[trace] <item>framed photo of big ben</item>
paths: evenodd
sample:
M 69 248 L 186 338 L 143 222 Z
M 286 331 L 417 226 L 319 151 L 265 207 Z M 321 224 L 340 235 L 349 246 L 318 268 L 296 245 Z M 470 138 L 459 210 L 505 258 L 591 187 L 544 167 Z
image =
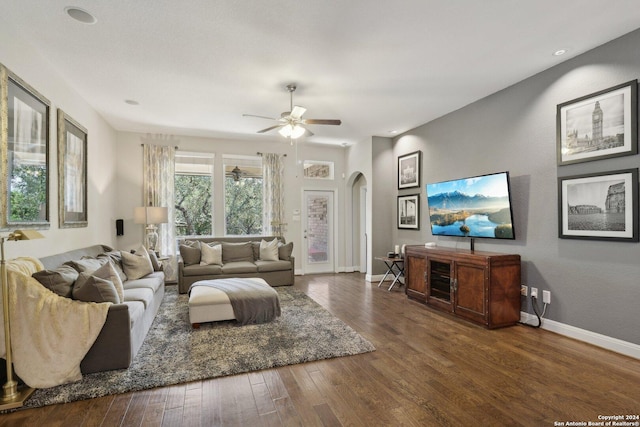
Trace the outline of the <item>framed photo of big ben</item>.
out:
M 637 133 L 637 80 L 628 82 L 557 105 L 557 159 L 558 165 L 564 165 L 629 155 L 638 154 Z

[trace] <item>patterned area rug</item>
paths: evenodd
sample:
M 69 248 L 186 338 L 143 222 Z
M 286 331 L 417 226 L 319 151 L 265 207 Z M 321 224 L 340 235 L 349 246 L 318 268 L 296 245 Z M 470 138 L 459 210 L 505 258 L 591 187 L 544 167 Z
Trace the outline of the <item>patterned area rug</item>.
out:
M 278 287 L 282 315 L 275 321 L 260 325 L 237 326 L 233 321 L 204 324 L 197 330 L 192 329 L 188 317 L 188 297 L 177 293 L 176 286 L 169 286 L 155 321 L 132 365 L 127 369 L 85 375 L 81 381 L 47 389 L 38 389 L 25 404 L 25 408 L 30 408 L 140 390 L 312 361 L 375 351 L 373 345 L 302 292 L 290 287 Z

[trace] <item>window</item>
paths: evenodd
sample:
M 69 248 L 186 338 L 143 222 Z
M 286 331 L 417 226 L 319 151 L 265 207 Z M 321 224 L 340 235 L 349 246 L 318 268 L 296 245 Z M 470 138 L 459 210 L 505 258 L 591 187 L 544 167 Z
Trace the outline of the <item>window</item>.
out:
M 225 235 L 262 235 L 263 207 L 263 185 L 262 162 L 260 157 L 255 157 L 232 155 L 223 155 L 225 183 Z
M 214 155 L 209 153 L 197 153 L 177 152 L 175 158 L 175 223 L 177 236 L 212 235 L 213 227 L 213 196 L 213 163 Z
M 334 179 L 334 162 L 327 161 L 323 161 L 305 160 L 303 164 L 304 172 L 304 177 L 312 179 Z

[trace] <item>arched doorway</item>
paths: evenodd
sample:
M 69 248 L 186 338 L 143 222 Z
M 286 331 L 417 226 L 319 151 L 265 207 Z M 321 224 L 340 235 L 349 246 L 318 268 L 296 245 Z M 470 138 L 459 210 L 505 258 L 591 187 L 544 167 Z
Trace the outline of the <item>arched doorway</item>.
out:
M 356 172 L 350 176 L 348 187 L 351 193 L 351 200 L 350 207 L 351 213 L 348 228 L 352 231 L 347 237 L 350 242 L 350 250 L 346 252 L 352 256 L 349 265 L 353 266 L 349 270 L 367 273 L 368 241 L 367 227 L 369 219 L 367 213 L 367 202 L 368 194 L 367 181 L 364 175 L 360 172 Z

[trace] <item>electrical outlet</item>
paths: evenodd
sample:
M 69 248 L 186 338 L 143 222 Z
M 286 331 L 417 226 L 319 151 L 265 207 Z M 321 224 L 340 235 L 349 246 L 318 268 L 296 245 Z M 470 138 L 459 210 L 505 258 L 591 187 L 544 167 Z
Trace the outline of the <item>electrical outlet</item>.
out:
M 531 296 L 532 298 L 536 298 L 537 300 L 538 294 L 538 289 L 533 287 L 531 287 Z
M 550 291 L 546 290 L 543 290 L 543 303 L 550 304 L 551 296 L 551 295 Z
M 525 284 L 521 285 L 521 295 L 523 296 L 527 296 L 528 294 L 528 289 L 527 285 L 523 285 Z

